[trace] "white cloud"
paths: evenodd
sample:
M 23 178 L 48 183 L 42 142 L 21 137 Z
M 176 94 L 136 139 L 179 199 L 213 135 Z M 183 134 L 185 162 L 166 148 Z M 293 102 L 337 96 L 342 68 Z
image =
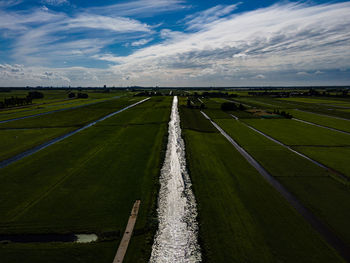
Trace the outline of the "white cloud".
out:
M 1 0 L 0 4 L 0 8 L 5 8 L 18 5 L 19 4 L 23 2 L 23 0 Z
M 115 42 L 133 40 L 151 35 L 153 31 L 151 27 L 134 19 L 122 17 L 111 17 L 87 13 L 79 13 L 73 16 L 69 16 L 63 13 L 53 12 L 46 8 L 38 8 L 38 9 L 27 11 L 12 11 L 8 12 L 0 11 L 0 28 L 6 30 L 6 37 L 14 39 L 13 50 L 13 58 L 22 63 L 34 65 L 37 64 L 52 64 L 59 60 L 73 59 L 73 57 L 80 57 L 93 56 L 106 46 Z M 77 37 L 73 36 L 77 33 Z
M 266 8 L 227 17 L 215 23 L 210 22 L 194 33 L 181 33 L 175 34 L 171 31 L 162 30 L 172 35 L 162 43 L 141 49 L 128 56 L 122 57 L 116 57 L 110 54 L 106 56 L 100 55 L 100 59 L 119 63 L 113 68 L 117 74 L 127 74 L 140 83 L 147 80 L 151 82 L 158 78 L 167 83 L 171 80 L 174 84 L 179 79 L 192 83 L 194 76 L 205 83 L 206 78 L 221 81 L 223 77 L 232 77 L 250 75 L 253 71 L 257 75 L 269 72 L 277 74 L 281 72 L 297 72 L 317 70 L 324 70 L 350 66 L 350 33 L 348 29 L 350 25 L 350 2 L 345 3 L 310 6 L 292 3 L 276 5 Z M 232 69 L 240 69 L 239 73 Z
M 162 42 L 141 48 L 129 55 L 119 57 L 111 51 L 104 51 L 106 46 L 123 41 L 133 46 L 142 46 L 151 38 L 158 29 L 134 19 L 120 16 L 151 14 L 157 14 L 163 11 L 186 8 L 183 1 L 169 0 L 156 0 L 144 1 L 140 0 L 106 7 L 87 9 L 73 15 L 69 15 L 41 9 L 34 10 L 35 16 L 28 12 L 0 12 L 0 27 L 15 34 L 11 36 L 15 41 L 13 52 L 15 60 L 21 63 L 31 65 L 30 70 L 36 76 L 31 78 L 34 82 L 52 72 L 68 79 L 77 85 L 92 85 L 100 80 L 106 83 L 129 85 L 195 85 L 199 86 L 218 85 L 252 85 L 280 79 L 282 83 L 296 79 L 296 75 L 310 74 L 309 78 L 325 79 L 332 70 L 350 68 L 350 2 L 319 5 L 309 5 L 297 3 L 286 3 L 239 14 L 230 15 L 235 6 L 219 6 L 186 18 L 189 28 L 193 25 L 191 32 L 179 32 L 164 28 L 159 31 Z M 52 67 L 56 60 L 71 61 L 77 57 L 81 59 L 91 58 L 100 60 L 105 63 L 112 62 L 113 66 L 107 69 L 90 69 L 81 67 L 59 68 L 33 67 L 50 61 Z M 11 70 L 2 70 L 1 80 L 6 75 L 19 79 L 21 75 L 31 76 L 27 67 L 15 74 L 16 67 Z M 46 82 L 55 82 L 52 78 Z M 165 6 L 169 1 L 170 7 Z M 75 33 L 80 37 L 74 38 Z M 349 76 L 345 81 L 350 82 Z
M 265 79 L 266 78 L 265 75 L 261 74 L 259 74 L 251 78 L 256 79 Z
M 130 16 L 147 17 L 151 17 L 158 14 L 188 8 L 185 4 L 185 0 L 135 0 L 137 1 L 132 1 L 106 6 L 90 8 L 87 10 L 92 13 L 101 14 L 111 16 Z
M 218 5 L 206 10 L 193 14 L 186 16 L 184 20 L 189 29 L 202 29 L 204 24 L 205 25 L 215 22 L 218 22 L 219 18 L 223 17 L 229 14 L 234 10 L 237 9 L 238 5 L 240 5 L 240 3 L 237 4 L 229 5 Z
M 69 4 L 69 1 L 67 0 L 42 0 L 41 2 L 44 4 L 46 4 L 54 6 L 59 6 Z
M 143 39 L 136 41 L 132 42 L 131 45 L 132 46 L 141 46 L 145 45 L 154 39 L 151 38 L 149 39 Z
M 296 74 L 300 76 L 310 76 L 310 73 L 306 72 L 297 72 Z

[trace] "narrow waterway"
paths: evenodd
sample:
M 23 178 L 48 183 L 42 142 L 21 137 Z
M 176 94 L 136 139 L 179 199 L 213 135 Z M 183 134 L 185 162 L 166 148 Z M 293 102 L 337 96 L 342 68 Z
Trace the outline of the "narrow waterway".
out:
M 196 203 L 194 195 L 191 189 L 191 184 L 189 176 L 186 169 L 186 164 L 184 142 L 181 137 L 180 119 L 178 111 L 178 100 L 176 95 L 173 100 L 171 115 L 169 125 L 168 143 L 165 160 L 161 171 L 160 182 L 160 189 L 158 203 L 158 211 L 159 227 L 155 237 L 150 260 L 151 263 L 184 262 L 201 262 L 201 254 L 197 238 L 198 226 L 196 219 L 197 215 Z

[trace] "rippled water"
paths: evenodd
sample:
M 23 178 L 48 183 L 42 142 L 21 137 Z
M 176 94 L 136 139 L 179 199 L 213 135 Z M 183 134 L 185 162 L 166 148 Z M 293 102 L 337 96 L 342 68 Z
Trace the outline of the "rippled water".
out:
M 158 210 L 159 228 L 156 234 L 152 250 L 150 263 L 201 262 L 201 254 L 197 239 L 198 225 L 196 221 L 197 212 L 195 199 L 191 188 L 191 184 L 189 176 L 186 170 L 186 162 L 185 157 L 184 142 L 181 137 L 180 119 L 177 106 L 179 101 L 175 95 L 173 102 L 171 115 L 171 119 L 169 123 L 169 133 L 166 157 L 161 171 L 160 182 L 160 190 L 158 202 Z

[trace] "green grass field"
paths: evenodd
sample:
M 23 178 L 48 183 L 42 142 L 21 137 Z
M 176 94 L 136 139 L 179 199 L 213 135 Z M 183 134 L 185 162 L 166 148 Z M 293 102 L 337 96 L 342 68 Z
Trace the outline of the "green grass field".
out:
M 256 120 L 248 119 L 243 121 L 263 132 L 280 141 L 287 145 L 320 145 L 335 146 L 350 145 L 350 137 L 349 135 L 330 130 L 299 122 L 294 120 L 284 119 L 258 119 Z
M 349 161 L 350 151 L 350 147 L 293 147 L 297 150 L 316 160 L 318 160 L 327 166 L 332 168 L 337 171 L 349 177 L 350 179 L 350 168 Z
M 291 110 L 289 111 L 293 116 L 293 117 L 307 121 L 318 124 L 324 126 L 333 128 L 338 129 L 344 131 L 350 132 L 350 120 L 348 121 L 340 119 L 330 117 L 326 116 L 323 116 L 311 113 L 299 111 L 297 110 Z
M 53 242 L 43 243 L 25 243 L 0 242 L 0 263 L 18 262 L 33 263 L 49 262 L 60 263 L 103 263 L 112 262 L 124 231 L 134 202 L 140 198 L 141 204 L 135 228 L 124 262 L 129 263 L 148 262 L 155 233 L 158 224 L 156 211 L 159 186 L 159 177 L 167 145 L 168 125 L 173 96 L 154 96 L 149 100 L 103 121 L 0 170 L 0 234 L 95 233 L 100 237 L 99 241 L 86 244 Z M 337 253 L 307 222 L 241 155 L 197 109 L 186 108 L 186 96 L 200 90 L 176 90 L 173 94 L 185 94 L 179 100 L 179 110 L 183 137 L 185 142 L 187 164 L 198 209 L 199 239 L 204 262 L 326 262 L 344 262 Z M 203 110 L 307 208 L 330 228 L 345 244 L 350 245 L 350 192 L 348 182 L 344 179 L 336 180 L 336 174 L 320 167 L 249 128 L 248 124 L 336 171 L 350 177 L 348 161 L 350 153 L 350 135 L 287 119 L 264 119 L 245 111 L 221 111 L 221 104 L 228 101 L 223 98 L 200 98 L 207 107 Z M 87 100 L 67 100 L 67 90 L 44 91 L 45 97 L 24 108 L 13 108 L 0 111 L 0 120 L 81 105 L 83 107 L 0 124 L 0 161 L 13 156 L 89 123 L 143 99 L 127 91 L 96 92 L 92 90 L 82 92 L 90 94 Z M 296 98 L 282 99 L 260 96 L 249 96 L 247 91 L 227 91 L 240 95 L 234 100 L 265 110 L 280 109 L 293 114 L 297 118 L 345 131 L 350 131 L 347 121 L 295 110 L 296 108 L 322 114 L 330 113 L 343 118 L 347 113 L 335 107 L 346 104 L 348 100 L 335 98 Z M 0 99 L 11 94 L 18 97 L 26 95 L 27 91 L 16 90 L 9 93 L 0 93 Z M 197 107 L 201 102 L 192 96 Z M 98 104 L 84 105 L 98 100 Z M 235 120 L 230 114 L 237 116 L 240 120 Z M 121 95 L 117 100 L 112 98 Z
M 7 123 L 0 124 L 0 147 L 1 151 L 0 156 L 0 160 L 3 160 L 30 149 L 49 140 L 65 134 L 81 127 L 110 113 L 132 104 L 141 99 L 126 97 L 87 106 L 81 108 L 54 113 L 42 116 L 28 118 Z
M 331 262 L 342 261 L 334 253 L 296 212 L 245 160 L 221 134 L 202 132 L 187 128 L 182 131 L 186 142 L 188 166 L 198 204 L 200 228 L 200 239 L 206 262 Z M 182 110 L 180 118 L 185 118 L 186 113 Z
M 75 127 L 69 127 L 65 128 L 57 128 L 21 129 L 13 130 L 15 129 L 0 130 L 0 161 L 7 159 L 27 150 L 32 148 L 51 139 L 58 137 L 58 136 L 69 132 L 75 129 Z
M 1 182 L 0 189 L 0 233 L 46 233 L 73 232 L 103 233 L 113 231 L 119 233 L 123 232 L 133 204 L 136 199 L 141 199 L 141 205 L 136 227 L 136 235 L 142 237 L 137 246 L 132 245 L 137 239 L 131 241 L 132 252 L 143 262 L 148 261 L 154 228 L 154 214 L 158 181 L 158 175 L 160 170 L 162 157 L 166 142 L 167 127 L 170 111 L 171 98 L 156 98 L 139 105 L 69 138 L 3 169 L 0 178 Z M 66 248 L 68 262 L 84 262 L 85 255 L 75 259 L 74 253 L 82 255 L 83 251 L 74 252 L 78 249 Z M 39 250 L 23 250 L 23 245 L 18 245 L 16 253 L 25 253 L 35 261 L 36 253 L 42 249 L 40 245 L 35 245 Z M 113 251 L 107 252 L 114 257 L 117 248 L 113 242 Z M 8 255 L 8 262 L 13 262 L 15 253 Z M 94 260 L 104 263 L 104 254 Z M 49 253 L 53 255 L 60 253 L 55 249 L 51 249 Z M 87 262 L 89 257 L 97 253 L 93 252 L 86 254 Z M 108 249 L 103 244 L 99 245 L 101 250 Z M 16 245 L 10 245 L 14 247 L 12 251 L 16 251 Z M 109 262 L 114 258 L 108 258 Z M 14 191 L 18 193 L 13 196 Z

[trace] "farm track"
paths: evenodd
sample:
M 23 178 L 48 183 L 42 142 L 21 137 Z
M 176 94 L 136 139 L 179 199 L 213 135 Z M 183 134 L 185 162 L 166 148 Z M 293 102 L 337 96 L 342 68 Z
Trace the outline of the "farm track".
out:
M 117 111 L 109 114 L 80 128 L 63 135 L 44 143 L 24 152 L 5 160 L 0 162 L 0 168 L 3 168 L 15 162 L 33 154 L 52 145 L 65 139 L 90 127 L 106 119 L 115 115 L 128 109 L 144 102 L 150 99 L 151 98 L 147 98 L 145 99 L 137 102 Z
M 304 218 L 328 243 L 331 246 L 347 261 L 350 262 L 350 251 L 349 246 L 345 243 L 324 223 L 320 220 L 311 212 L 292 194 L 275 178 L 264 169 L 257 161 L 234 140 L 217 124 L 207 115 L 201 111 L 204 117 L 208 119 L 213 125 L 237 150 L 267 181 L 271 185 L 298 211 Z
M 16 118 L 0 121 L 0 124 L 25 119 L 33 117 L 36 117 L 50 114 L 63 111 L 77 109 L 83 107 L 92 105 L 104 102 L 108 100 L 120 98 L 122 96 L 115 96 L 117 97 L 112 97 L 112 98 L 101 101 L 94 102 L 86 104 L 75 106 L 67 108 L 59 109 L 51 111 L 45 112 L 40 113 L 26 116 Z

